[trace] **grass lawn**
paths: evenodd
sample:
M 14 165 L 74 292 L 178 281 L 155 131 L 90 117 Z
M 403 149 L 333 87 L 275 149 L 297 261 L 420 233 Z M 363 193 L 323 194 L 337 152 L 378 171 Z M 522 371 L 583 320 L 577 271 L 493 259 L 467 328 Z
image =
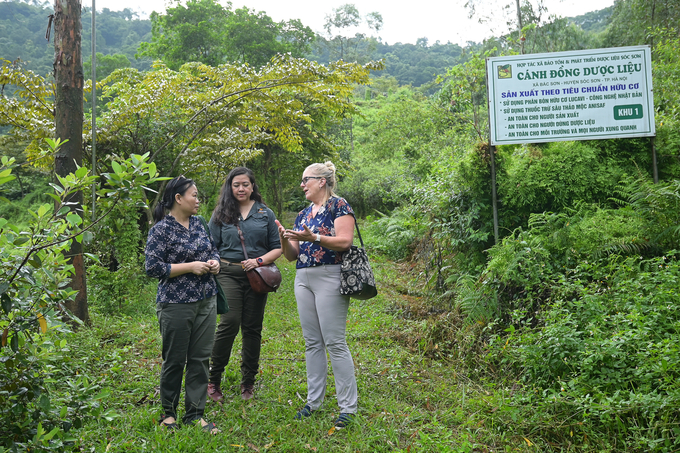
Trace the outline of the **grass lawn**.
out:
M 112 420 L 89 420 L 78 434 L 77 448 L 81 451 L 114 452 L 120 451 L 209 452 L 364 452 L 403 451 L 407 452 L 538 451 L 520 436 L 506 439 L 505 434 L 495 428 L 488 417 L 501 403 L 503 391 L 488 392 L 461 374 L 451 362 L 426 358 L 416 349 L 396 340 L 422 328 L 423 320 L 409 320 L 399 315 L 405 299 L 396 289 L 400 278 L 391 262 L 378 261 L 373 265 L 379 284 L 379 296 L 369 301 L 352 301 L 347 326 L 349 344 L 355 362 L 359 393 L 359 413 L 352 427 L 338 431 L 331 429 L 338 412 L 332 373 L 329 377 L 325 406 L 308 420 L 294 421 L 293 416 L 304 404 L 306 393 L 304 346 L 292 287 L 295 273 L 294 263 L 278 262 L 284 277 L 281 289 L 269 297 L 265 319 L 260 371 L 253 400 L 242 402 L 239 391 L 240 335 L 234 345 L 232 360 L 223 377 L 224 404 L 208 403 L 205 418 L 216 423 L 222 433 L 212 436 L 195 427 L 182 427 L 178 432 L 166 432 L 155 424 L 161 412 L 158 394 L 161 344 L 152 299 L 147 310 L 134 318 L 93 315 L 93 328 L 80 331 L 71 347 L 80 357 L 81 372 L 111 391 L 111 397 L 102 402 L 119 415 Z M 180 403 L 179 416 L 185 411 Z

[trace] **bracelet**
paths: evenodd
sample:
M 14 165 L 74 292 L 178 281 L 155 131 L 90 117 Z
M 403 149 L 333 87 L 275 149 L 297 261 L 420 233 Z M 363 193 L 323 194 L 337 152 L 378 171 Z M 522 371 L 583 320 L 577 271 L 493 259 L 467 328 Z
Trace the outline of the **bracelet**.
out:
M 316 235 L 316 239 L 314 241 L 315 243 L 320 244 L 321 239 L 321 235 L 318 233 Z

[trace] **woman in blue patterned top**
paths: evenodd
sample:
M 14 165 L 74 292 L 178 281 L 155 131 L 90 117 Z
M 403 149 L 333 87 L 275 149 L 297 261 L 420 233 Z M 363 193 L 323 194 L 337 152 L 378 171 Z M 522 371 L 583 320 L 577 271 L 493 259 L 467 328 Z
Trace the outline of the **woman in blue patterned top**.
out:
M 307 404 L 296 413 L 295 419 L 307 418 L 322 405 L 325 395 L 328 366 L 326 355 L 328 350 L 333 370 L 340 414 L 335 423 L 335 429 L 344 428 L 353 418 L 357 410 L 357 386 L 354 371 L 354 363 L 346 341 L 345 329 L 350 297 L 339 294 L 342 253 L 352 246 L 355 221 L 353 211 L 345 199 L 337 196 L 334 192 L 336 184 L 335 166 L 330 162 L 312 164 L 304 170 L 301 186 L 310 205 L 298 214 L 293 229 L 286 229 L 277 221 L 284 256 L 289 260 L 297 260 L 296 268 L 295 293 L 306 349 L 307 382 L 308 386 Z
M 214 275 L 220 270 L 219 255 L 201 221 L 195 216 L 200 205 L 197 188 L 192 180 L 181 176 L 169 181 L 161 201 L 154 210 L 155 225 L 149 231 L 145 253 L 146 274 L 159 279 L 157 298 L 157 312 L 162 340 L 162 367 L 160 381 L 160 394 L 163 411 L 159 424 L 168 429 L 177 429 L 177 408 L 181 390 L 183 374 L 185 376 L 185 414 L 182 420 L 184 424 L 191 424 L 198 420 L 203 429 L 214 434 L 218 431 L 214 424 L 203 419 L 208 383 L 208 364 L 214 336 L 216 320 L 216 299 L 217 289 Z

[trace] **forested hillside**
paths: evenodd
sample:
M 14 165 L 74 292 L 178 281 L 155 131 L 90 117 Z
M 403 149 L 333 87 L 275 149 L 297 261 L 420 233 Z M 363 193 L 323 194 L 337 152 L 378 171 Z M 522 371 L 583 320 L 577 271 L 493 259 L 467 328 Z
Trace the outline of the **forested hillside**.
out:
M 54 84 L 47 68 L 34 70 L 6 61 L 1 65 L 0 135 L 0 333 L 0 453 L 4 451 L 258 450 L 279 451 L 498 451 L 671 452 L 680 450 L 680 291 L 680 29 L 678 0 L 616 0 L 613 7 L 574 18 L 550 18 L 540 1 L 520 1 L 522 29 L 463 47 L 449 43 L 385 44 L 378 39 L 381 17 L 377 12 L 363 15 L 350 3 L 333 11 L 325 36 L 316 36 L 300 21 L 274 22 L 264 13 L 207 0 L 191 0 L 141 21 L 127 13 L 101 12 L 114 37 L 102 32 L 109 64 L 99 83 L 96 156 L 92 144 L 92 118 L 86 113 L 82 123 L 82 166 L 52 185 L 60 141 L 55 140 Z M 293 422 L 291 412 L 304 403 L 304 346 L 295 310 L 294 265 L 281 265 L 285 283 L 267 308 L 264 349 L 268 350 L 254 400 L 229 399 L 209 406 L 210 415 L 224 430 L 217 438 L 187 427 L 171 435 L 156 427 L 160 344 L 154 303 L 157 282 L 144 276 L 144 243 L 165 176 L 193 177 L 201 194 L 200 214 L 209 217 L 227 172 L 239 164 L 253 169 L 264 199 L 286 227 L 307 203 L 299 179 L 309 163 L 332 160 L 338 168 L 339 192 L 355 210 L 378 282 L 378 298 L 351 302 L 347 330 L 359 381 L 360 402 L 357 423 L 340 433 L 325 426 L 335 410 L 325 406 L 312 421 Z M 650 48 L 656 136 L 489 146 L 486 57 L 642 45 Z M 44 43 L 46 6 L 4 1 L 0 39 L 17 52 L 32 51 L 28 63 L 50 65 L 52 48 Z M 89 318 L 65 324 L 64 306 L 76 296 L 68 287 L 74 268 L 63 257 L 70 241 L 84 244 Z M 343 22 L 369 21 L 377 36 L 343 34 Z M 231 363 L 224 379 L 224 389 L 239 388 L 238 364 Z M 72 195 L 83 193 L 82 208 L 71 213 Z M 498 238 L 494 233 L 493 188 L 498 204 Z M 136 44 L 126 38 L 125 31 L 135 30 Z M 492 187 L 492 156 L 497 177 Z M 513 12 L 515 0 L 503 2 Z
M 465 61 L 470 51 L 479 49 L 482 43 L 468 43 L 464 48 L 456 44 L 435 42 L 431 43 L 424 37 L 415 44 L 403 43 L 386 44 L 376 38 L 359 40 L 354 57 L 367 61 L 385 59 L 385 69 L 376 75 L 395 78 L 399 85 L 410 85 L 418 87 L 432 82 L 449 68 Z M 45 38 L 49 16 L 52 12 L 52 6 L 47 2 L 15 0 L 3 0 L 0 4 L 0 57 L 12 61 L 18 58 L 26 63 L 26 68 L 41 74 L 47 74 L 51 71 L 54 48 Z M 97 52 L 101 53 L 99 78 L 107 75 L 115 69 L 121 67 L 130 67 L 145 70 L 150 67 L 153 57 L 140 54 L 140 43 L 151 41 L 152 23 L 150 19 L 143 19 L 129 9 L 114 11 L 105 8 L 97 13 Z M 605 9 L 568 19 L 564 23 L 572 23 L 589 34 L 595 34 L 603 31 L 608 23 L 612 8 Z M 333 52 L 332 43 L 323 36 L 316 36 L 316 46 L 309 47 L 307 57 L 322 63 L 328 63 Z M 91 58 L 91 20 L 83 20 L 82 46 L 86 71 Z M 90 9 L 84 6 L 83 17 L 89 17 Z M 261 39 L 254 30 L 253 39 Z

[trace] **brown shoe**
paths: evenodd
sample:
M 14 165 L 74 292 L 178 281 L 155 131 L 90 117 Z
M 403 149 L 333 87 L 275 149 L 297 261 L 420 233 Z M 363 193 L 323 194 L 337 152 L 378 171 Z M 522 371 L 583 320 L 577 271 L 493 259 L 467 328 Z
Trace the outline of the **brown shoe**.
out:
M 254 385 L 252 384 L 242 384 L 241 387 L 241 396 L 244 401 L 252 399 L 254 396 Z
M 220 386 L 219 384 L 209 383 L 207 392 L 209 397 L 215 402 L 220 402 L 223 398 L 223 394 L 221 391 Z

